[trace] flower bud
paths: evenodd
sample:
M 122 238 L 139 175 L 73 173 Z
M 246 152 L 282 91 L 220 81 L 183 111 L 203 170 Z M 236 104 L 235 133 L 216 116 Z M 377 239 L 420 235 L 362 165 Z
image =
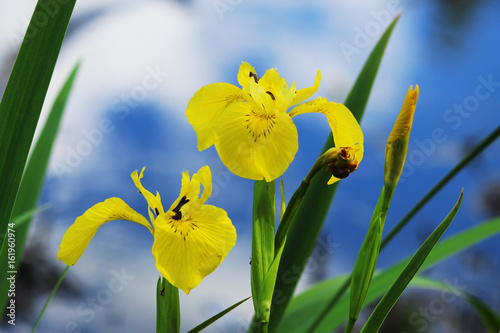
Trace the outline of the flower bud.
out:
M 330 173 L 335 177 L 341 179 L 348 177 L 350 173 L 354 172 L 357 168 L 359 163 L 356 157 L 356 152 L 360 149 L 353 147 L 339 147 L 337 148 L 331 148 L 324 154 L 327 166 L 326 171 Z

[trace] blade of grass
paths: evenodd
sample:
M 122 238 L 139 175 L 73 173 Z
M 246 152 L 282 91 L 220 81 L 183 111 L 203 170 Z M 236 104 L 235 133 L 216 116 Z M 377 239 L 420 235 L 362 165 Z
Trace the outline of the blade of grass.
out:
M 42 309 L 30 333 L 34 333 L 48 305 L 57 291 L 59 287 L 70 267 L 71 266 L 66 266 L 53 289 Z
M 312 252 L 318 238 L 338 184 L 328 186 L 327 182 L 332 175 L 321 170 L 311 182 L 310 188 L 288 232 L 287 241 L 281 260 L 275 290 L 279 290 L 279 300 L 273 300 L 273 309 L 269 328 L 271 332 L 275 331 L 294 292 L 299 279 Z M 362 118 L 371 90 L 386 47 L 394 27 L 399 18 L 399 14 L 389 26 L 375 46 L 344 103 L 354 115 L 359 123 Z M 331 135 L 329 135 L 321 153 L 334 146 Z M 284 277 L 289 276 L 293 272 L 293 279 Z
M 240 305 L 252 297 L 248 297 L 236 303 L 229 307 L 212 317 L 202 323 L 189 331 L 187 332 L 190 333 L 197 333 L 201 331 L 222 317 Z
M 319 308 L 323 308 L 338 291 L 346 281 L 350 281 L 350 276 L 343 276 L 331 279 L 318 284 L 293 299 L 279 328 L 278 332 L 306 332 L 314 320 Z M 500 234 L 500 217 L 481 224 L 440 241 L 434 248 L 422 266 L 421 271 L 429 268 L 459 252 L 491 237 Z M 400 274 L 410 259 L 408 258 L 381 272 L 376 272 L 365 300 L 364 307 L 383 295 Z M 341 296 L 337 305 L 328 314 L 322 324 L 317 329 L 315 333 L 329 332 L 338 327 L 348 318 L 349 308 L 349 292 Z
M 25 216 L 25 212 L 36 211 L 36 205 L 42 188 L 45 175 L 53 144 L 57 135 L 61 119 L 79 67 L 79 62 L 73 69 L 57 96 L 51 109 L 46 122 L 29 158 L 26 168 L 22 177 L 12 215 L 14 217 Z M 17 259 L 9 271 L 17 271 L 23 254 L 31 219 L 27 218 L 24 223 L 15 225 L 16 234 L 15 245 L 15 253 Z M 0 304 L 5 304 L 7 297 L 8 282 L 5 277 L 6 271 L 0 272 Z M 4 240 L 0 250 L 0 267 L 7 267 L 8 263 L 7 252 L 9 248 Z M 15 218 L 10 222 L 15 223 Z
M 8 223 L 12 215 L 12 211 L 27 158 L 44 100 L 55 65 L 76 0 L 69 0 L 62 3 L 51 0 L 39 0 L 36 6 L 4 93 L 0 106 L 0 167 L 0 172 L 2 179 L 0 195 L 0 235 L 4 234 Z
M 463 190 L 457 202 L 451 211 L 443 221 L 430 235 L 413 256 L 408 264 L 403 271 L 385 294 L 372 313 L 369 317 L 362 330 L 361 333 L 368 332 L 378 332 L 383 322 L 395 304 L 419 270 L 434 247 L 452 222 L 460 207 L 463 197 Z

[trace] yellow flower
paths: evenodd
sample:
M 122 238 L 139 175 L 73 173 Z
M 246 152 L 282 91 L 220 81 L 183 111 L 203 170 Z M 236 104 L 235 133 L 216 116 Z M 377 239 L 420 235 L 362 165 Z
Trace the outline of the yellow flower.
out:
M 152 227 L 146 218 L 129 207 L 122 199 L 114 197 L 108 199 L 93 206 L 77 219 L 64 234 L 58 254 L 58 259 L 70 266 L 75 264 L 82 254 L 99 227 L 105 223 L 114 220 L 126 220 L 138 223 L 148 228 L 154 237 L 152 252 L 155 259 L 157 270 L 173 285 L 181 289 L 187 294 L 200 283 L 203 278 L 215 270 L 235 244 L 236 240 L 236 231 L 226 213 L 223 209 L 210 205 L 205 205 L 205 201 L 210 197 L 212 189 L 212 180 L 209 166 L 204 166 L 190 179 L 187 171 L 182 172 L 182 185 L 179 197 L 165 213 L 159 193 L 154 195 L 143 187 L 140 180 L 143 176 L 144 167 L 139 175 L 136 169 L 131 175 L 133 182 L 145 198 L 148 204 L 148 210 Z M 201 197 L 199 195 L 201 190 L 200 185 L 204 187 Z
M 299 105 L 287 112 L 291 106 L 299 104 L 312 96 L 317 91 L 321 76 L 318 70 L 314 86 L 296 91 L 295 81 L 290 88 L 275 69 L 269 69 L 260 80 L 251 64 L 243 62 L 238 72 L 238 81 L 242 89 L 227 83 L 215 83 L 205 86 L 198 90 L 188 103 L 186 114 L 198 137 L 198 150 L 204 150 L 214 145 L 223 163 L 234 173 L 239 176 L 256 180 L 264 179 L 269 182 L 279 177 L 285 172 L 298 150 L 298 134 L 292 118 L 297 115 L 313 112 L 325 114 L 331 128 L 336 147 L 357 147 L 356 159 L 360 162 L 363 155 L 363 134 L 355 118 L 344 105 L 328 101 L 321 97 Z M 339 179 L 332 176 L 329 184 Z

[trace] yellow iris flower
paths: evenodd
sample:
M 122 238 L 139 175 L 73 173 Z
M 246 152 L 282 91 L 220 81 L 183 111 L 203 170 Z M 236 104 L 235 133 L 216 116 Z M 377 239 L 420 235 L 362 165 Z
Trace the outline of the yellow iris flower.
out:
M 143 187 L 140 181 L 143 177 L 144 167 L 139 175 L 136 169 L 131 175 L 133 181 L 148 203 L 148 211 L 152 226 L 145 217 L 132 209 L 121 199 L 116 197 L 110 198 L 93 206 L 80 216 L 63 236 L 57 258 L 70 266 L 75 264 L 82 254 L 99 227 L 105 223 L 114 220 L 126 220 L 138 223 L 148 228 L 154 237 L 152 252 L 155 259 L 157 270 L 173 285 L 181 289 L 187 294 L 200 283 L 203 278 L 215 270 L 235 244 L 236 240 L 236 231 L 226 213 L 223 209 L 210 205 L 205 205 L 205 201 L 210 197 L 212 189 L 212 179 L 210 170 L 208 166 L 203 166 L 191 179 L 187 171 L 182 172 L 182 185 L 179 197 L 165 213 L 159 193 L 154 195 Z M 203 193 L 199 196 L 201 190 L 200 185 L 204 186 Z
M 275 69 L 269 69 L 260 80 L 254 68 L 244 61 L 238 71 L 238 81 L 242 88 L 226 83 L 215 83 L 205 86 L 198 90 L 188 103 L 186 113 L 188 120 L 193 127 L 198 137 L 198 147 L 200 151 L 214 145 L 222 161 L 232 172 L 241 177 L 257 180 L 264 179 L 269 182 L 279 177 L 285 172 L 298 150 L 298 134 L 292 118 L 298 115 L 312 112 L 321 113 L 326 116 L 332 131 L 336 147 L 357 147 L 356 158 L 360 163 L 363 155 L 363 135 L 359 125 L 349 110 L 342 104 L 331 102 L 322 97 L 303 103 L 317 91 L 322 76 L 318 70 L 314 86 L 296 91 L 295 81 L 290 88 Z M 332 176 L 328 184 L 335 182 L 338 178 Z M 297 105 L 288 112 L 289 107 Z

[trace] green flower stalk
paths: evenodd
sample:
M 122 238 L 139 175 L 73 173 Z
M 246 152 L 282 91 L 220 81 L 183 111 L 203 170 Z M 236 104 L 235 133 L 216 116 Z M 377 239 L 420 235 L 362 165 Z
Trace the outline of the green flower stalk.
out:
M 409 89 L 406 96 L 401 110 L 387 141 L 385 160 L 384 177 L 384 184 L 373 214 L 370 223 L 365 239 L 360 249 L 353 271 L 351 283 L 350 308 L 349 319 L 345 331 L 350 333 L 353 329 L 363 305 L 365 299 L 374 273 L 381 245 L 381 239 L 385 222 L 391 199 L 400 177 L 406 156 L 409 138 L 410 133 L 419 90 L 417 85 L 414 91 L 412 85 Z

